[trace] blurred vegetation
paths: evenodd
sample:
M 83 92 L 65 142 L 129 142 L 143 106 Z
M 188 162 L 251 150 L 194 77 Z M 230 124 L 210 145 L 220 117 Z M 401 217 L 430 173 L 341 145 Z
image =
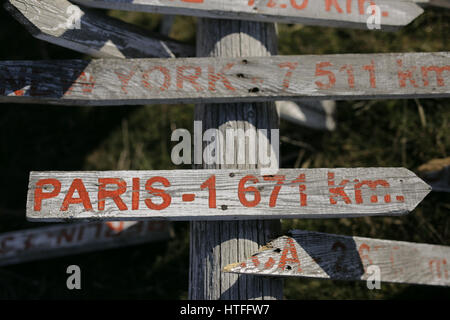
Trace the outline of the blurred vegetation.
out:
M 2 170 L 0 189 L 0 232 L 36 227 L 42 224 L 25 222 L 25 206 L 28 175 L 31 170 L 171 169 L 170 151 L 174 143 L 170 142 L 170 134 L 174 128 L 193 128 L 193 105 L 165 105 L 88 108 L 1 104 L 0 109 L 0 166 Z M 403 100 L 338 102 L 337 129 L 331 133 L 302 128 L 287 122 L 281 122 L 281 135 L 312 146 L 306 150 L 287 143 L 281 144 L 282 167 L 322 167 L 401 166 L 413 170 L 430 159 L 450 156 L 450 108 L 448 99 Z M 176 238 L 170 241 L 40 261 L 0 268 L 0 298 L 62 299 L 83 298 L 186 299 L 188 289 L 189 247 L 188 223 L 176 222 Z M 300 54 L 408 52 L 449 51 L 450 10 L 427 8 L 424 14 L 408 26 L 394 33 L 294 25 L 279 25 L 279 53 L 285 55 Z M 428 243 L 450 245 L 450 197 L 443 193 L 431 193 L 414 212 L 406 216 L 324 220 L 283 220 L 283 231 L 295 228 L 332 233 Z M 364 282 L 299 279 L 286 279 L 285 284 L 285 299 L 359 299 L 450 298 L 450 289 L 414 285 L 382 283 L 382 290 L 368 290 Z M 89 58 L 78 53 L 35 39 L 2 9 L 0 13 L 0 60 Z M 157 33 L 162 16 L 142 13 L 110 11 L 111 15 Z M 196 18 L 177 17 L 170 37 L 194 44 Z M 73 292 L 66 289 L 66 267 L 70 264 L 79 264 L 83 273 L 82 291 Z

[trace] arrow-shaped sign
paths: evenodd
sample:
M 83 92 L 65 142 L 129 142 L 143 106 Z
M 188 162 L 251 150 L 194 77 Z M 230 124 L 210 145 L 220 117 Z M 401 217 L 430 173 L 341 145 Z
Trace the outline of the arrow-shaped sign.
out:
M 143 30 L 139 30 L 135 27 L 104 15 L 86 10 L 74 5 L 66 0 L 9 0 L 4 7 L 37 38 L 64 47 L 97 57 L 112 58 L 127 58 L 172 57 L 179 56 L 184 57 L 195 56 L 195 50 L 192 46 L 168 40 L 158 39 L 158 35 L 147 35 Z M 301 125 L 323 130 L 334 130 L 335 122 L 332 115 L 334 107 L 334 101 L 306 101 L 297 103 L 290 101 L 276 101 L 277 107 L 282 118 Z M 174 16 L 165 16 L 163 20 L 162 32 L 168 34 Z M 70 17 L 75 13 L 79 20 Z
M 177 15 L 187 15 L 211 18 L 250 20 L 271 22 L 298 23 L 309 25 L 317 25 L 341 27 L 368 28 L 368 21 L 379 19 L 379 25 L 381 29 L 392 29 L 407 25 L 422 13 L 423 9 L 412 1 L 384 0 L 312 0 L 229 0 L 225 1 L 219 0 L 130 0 L 126 1 L 118 0 L 74 0 L 78 3 L 88 6 L 99 8 L 148 12 Z
M 188 58 L 166 59 L 115 59 L 44 61 L 0 61 L 0 102 L 19 103 L 46 103 L 68 105 L 120 105 L 160 103 L 207 103 L 272 101 L 307 98 L 321 100 L 435 97 L 450 97 L 450 54 L 446 52 L 431 53 L 363 54 L 287 56 L 237 58 Z
M 138 222 L 131 226 L 124 228 L 126 226 L 110 228 L 111 226 L 101 222 L 93 223 L 87 223 L 65 224 L 17 231 L 0 234 L 0 266 L 8 265 L 75 254 L 139 244 L 148 242 L 159 241 L 169 239 L 173 232 L 167 222 L 155 221 L 147 221 L 145 222 Z
M 27 219 L 35 221 L 60 221 L 81 219 L 92 220 L 133 220 L 156 219 L 185 220 L 219 220 L 285 218 L 327 218 L 406 214 L 414 209 L 430 191 L 430 187 L 409 170 L 402 168 L 358 168 L 342 169 L 281 169 L 269 175 L 257 170 L 175 170 L 153 171 L 57 172 L 31 172 L 30 176 L 27 205 Z
M 282 236 L 270 242 L 259 251 L 244 261 L 226 266 L 223 271 L 228 272 L 257 275 L 305 277 L 341 280 L 367 280 L 371 282 L 375 280 L 390 282 L 433 285 L 450 286 L 449 268 L 450 260 L 450 247 L 435 245 L 345 236 L 298 230 L 293 230 L 290 236 Z
M 10 0 L 5 3 L 5 7 L 19 22 L 23 24 L 32 35 L 39 39 L 91 55 L 95 57 L 112 58 L 112 57 L 123 58 L 195 56 L 194 48 L 159 35 L 147 32 L 129 24 L 102 14 L 83 9 L 65 0 Z

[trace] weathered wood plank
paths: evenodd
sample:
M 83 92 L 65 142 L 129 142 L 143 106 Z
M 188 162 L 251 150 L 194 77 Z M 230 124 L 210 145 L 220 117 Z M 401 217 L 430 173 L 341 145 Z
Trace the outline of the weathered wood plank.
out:
M 244 261 L 226 266 L 223 271 L 228 272 L 258 275 L 301 277 L 347 280 L 366 280 L 374 271 L 368 270 L 368 266 L 377 266 L 380 270 L 380 280 L 384 282 L 419 284 L 443 286 L 450 286 L 449 270 L 447 264 L 450 259 L 450 247 L 445 246 L 366 238 L 345 236 L 298 230 L 293 230 L 290 236 L 282 236 L 270 242 L 258 252 Z
M 95 251 L 169 239 L 173 232 L 167 222 L 155 221 L 147 221 L 145 222 L 138 222 L 132 226 L 111 229 L 107 224 L 102 222 L 69 224 L 55 225 L 33 229 L 28 229 L 0 234 L 0 266 L 15 264 L 44 259 Z
M 179 15 L 187 15 L 211 18 L 249 20 L 269 22 L 298 23 L 309 25 L 316 25 L 359 28 L 367 28 L 367 20 L 371 12 L 367 14 L 370 1 L 321 0 L 310 1 L 306 0 L 229 0 L 225 1 L 217 0 L 129 0 L 125 1 L 119 0 L 74 0 L 78 3 L 88 6 L 100 8 L 139 11 Z M 391 29 L 400 27 L 408 24 L 424 11 L 412 1 L 382 0 L 376 0 L 375 3 L 380 7 L 381 29 Z
M 258 300 L 283 299 L 283 284 L 281 279 L 269 279 L 250 277 L 244 275 L 224 274 L 221 269 L 228 264 L 243 259 L 278 234 L 280 220 L 259 221 L 255 219 L 245 221 L 190 221 L 190 242 L 189 299 L 200 300 Z M 247 55 L 256 56 L 269 56 L 277 53 L 277 38 L 274 24 L 220 19 L 198 19 L 197 30 L 197 56 L 235 57 Z M 196 104 L 194 112 L 194 128 L 198 127 L 199 121 L 201 126 L 199 133 L 204 133 L 212 129 L 223 134 L 228 130 L 243 130 L 256 134 L 260 128 L 270 131 L 279 129 L 279 120 L 273 103 L 252 103 L 240 104 L 226 103 L 219 106 L 214 104 Z M 225 143 L 218 145 L 217 150 L 222 153 L 229 151 L 241 160 L 224 165 L 214 162 L 214 154 L 208 154 L 203 164 L 198 163 L 195 169 L 252 169 L 265 167 L 262 161 L 253 161 L 245 155 L 250 154 L 253 147 L 256 151 L 266 142 L 267 149 L 279 144 L 279 137 L 275 134 L 266 136 L 262 142 L 258 140 L 248 143 L 239 142 L 233 145 Z M 200 141 L 198 150 L 204 150 L 209 147 Z
M 334 117 L 335 107 L 336 105 L 334 101 L 327 100 L 323 101 L 310 101 L 307 100 L 303 101 L 277 101 L 276 104 L 277 110 L 281 118 L 283 119 L 302 126 L 315 129 L 333 131 L 336 127 L 336 123 Z
M 367 54 L 284 56 L 238 58 L 188 58 L 166 59 L 99 59 L 90 61 L 78 60 L 44 61 L 0 61 L 0 102 L 17 103 L 45 103 L 69 105 L 114 105 L 160 103 L 213 103 L 253 101 L 272 101 L 289 99 L 380 99 L 385 98 L 450 97 L 450 53 L 446 52 L 431 53 Z
M 133 26 L 101 14 L 91 12 L 76 6 L 76 10 L 70 8 L 75 5 L 65 0 L 10 0 L 4 4 L 5 8 L 37 38 L 58 45 L 96 57 L 111 58 L 127 58 L 170 57 L 179 56 L 183 57 L 194 56 L 194 47 L 168 40 L 158 39 L 156 35 L 151 36 Z M 323 112 L 313 112 L 317 109 L 323 109 L 321 102 L 310 102 L 311 108 L 307 107 L 308 102 L 302 103 L 302 107 L 291 101 L 276 102 L 281 116 L 290 121 L 319 129 L 334 130 L 334 120 L 329 116 L 323 119 Z M 168 35 L 172 26 L 175 16 L 167 14 L 163 19 L 161 26 L 161 34 Z M 79 19 L 79 29 L 76 28 L 77 21 L 70 18 L 74 11 Z
M 66 0 L 8 0 L 4 6 L 19 22 L 23 24 L 32 35 L 39 39 L 96 57 L 107 58 L 132 58 L 155 57 L 165 58 L 195 56 L 195 51 L 193 47 L 150 32 L 145 31 L 132 25 L 99 13 L 93 12 L 79 7 Z
M 445 192 L 450 192 L 450 157 L 440 159 L 434 159 L 422 165 L 418 168 L 418 172 L 421 178 L 425 180 L 432 188 L 432 191 Z
M 412 211 L 430 191 L 430 187 L 413 173 L 405 168 L 353 168 L 323 169 L 280 169 L 276 174 L 264 175 L 258 170 L 175 170 L 153 171 L 55 172 L 31 172 L 30 176 L 27 206 L 27 219 L 34 221 L 60 221 L 84 219 L 91 220 L 126 220 L 155 219 L 186 220 L 234 220 L 284 218 L 316 218 L 353 217 L 375 215 L 401 215 Z

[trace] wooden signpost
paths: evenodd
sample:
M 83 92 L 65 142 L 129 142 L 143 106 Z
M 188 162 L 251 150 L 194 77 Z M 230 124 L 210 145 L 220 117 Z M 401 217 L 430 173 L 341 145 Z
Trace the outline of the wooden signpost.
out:
M 46 61 L 0 61 L 0 102 L 17 103 L 44 103 L 66 105 L 116 105 L 158 103 L 204 103 L 272 101 L 288 99 L 360 99 L 450 97 L 450 52 L 432 53 L 364 54 L 286 56 L 233 58 L 125 59 L 99 59 L 90 61 L 78 60 Z
M 299 230 L 293 230 L 290 236 L 279 237 L 269 243 L 260 250 L 244 261 L 226 266 L 224 271 L 229 272 L 257 275 L 302 277 L 321 278 L 339 280 L 367 280 L 372 273 L 368 266 L 376 266 L 380 269 L 380 281 L 402 283 L 450 286 L 450 247 L 445 246 L 375 239 L 337 235 Z
M 203 131 L 214 129 L 223 134 L 232 129 L 255 133 L 259 130 L 278 129 L 278 116 L 273 102 L 278 101 L 278 108 L 283 117 L 302 122 L 302 116 L 316 128 L 332 130 L 334 124 L 326 109 L 319 122 L 311 120 L 320 100 L 432 98 L 450 97 L 450 52 L 412 53 L 276 56 L 276 38 L 274 24 L 239 20 L 296 23 L 330 26 L 367 28 L 370 19 L 378 16 L 381 29 L 388 30 L 407 25 L 424 11 L 416 4 L 449 7 L 447 0 L 263 0 L 75 0 L 82 5 L 99 8 L 141 11 L 174 15 L 179 14 L 231 20 L 198 19 L 197 58 L 172 58 L 192 56 L 192 47 L 161 36 L 150 34 L 106 15 L 83 9 L 65 0 L 9 0 L 5 8 L 37 38 L 101 58 L 97 60 L 25 61 L 0 61 L 0 102 L 98 106 L 161 103 L 196 103 L 195 120 L 202 121 Z M 382 281 L 443 285 L 449 285 L 447 264 L 450 248 L 441 246 L 294 231 L 291 237 L 279 237 L 245 260 L 278 231 L 280 218 L 324 218 L 406 214 L 415 208 L 430 191 L 430 186 L 405 168 L 276 169 L 274 173 L 263 173 L 264 164 L 252 151 L 264 149 L 262 141 L 249 137 L 249 142 L 228 146 L 219 134 L 212 147 L 201 140 L 204 163 L 197 163 L 197 170 L 66 172 L 31 172 L 27 203 L 27 219 L 34 221 L 102 220 L 107 223 L 72 224 L 0 235 L 0 265 L 72 253 L 153 240 L 148 231 L 155 225 L 144 220 L 191 220 L 190 282 L 189 299 L 279 299 L 283 296 L 281 282 L 272 278 L 245 277 L 246 274 L 303 276 L 334 279 L 365 280 L 370 266 L 379 266 Z M 294 107 L 284 100 L 306 99 L 315 107 Z M 272 134 L 268 141 L 271 149 L 280 142 Z M 157 231 L 158 237 L 168 237 L 167 229 Z
M 9 0 L 5 4 L 5 8 L 21 23 L 25 26 L 32 35 L 39 39 L 91 55 L 95 57 L 110 58 L 166 57 L 166 58 L 194 56 L 195 52 L 194 48 L 159 35 L 150 33 L 131 25 L 103 14 L 92 12 L 74 5 L 66 0 Z
M 424 11 L 412 1 L 382 0 L 369 1 L 351 0 L 267 0 L 260 1 L 250 0 L 229 0 L 225 1 L 217 0 L 131 0 L 127 1 L 115 0 L 75 0 L 78 4 L 99 8 L 150 12 L 177 15 L 187 15 L 220 19 L 229 19 L 248 20 L 268 22 L 299 23 L 309 25 L 317 25 L 338 27 L 367 28 L 368 17 L 372 14 L 372 10 L 367 10 L 373 2 L 379 7 L 381 19 L 380 23 L 381 29 L 394 29 L 408 24 Z
M 113 226 L 102 222 L 55 225 L 33 229 L 28 229 L 0 234 L 0 266 L 8 265 L 63 256 L 95 251 L 169 239 L 173 232 L 167 222 L 159 221 L 145 221 L 129 226 L 125 223 Z
M 76 172 L 31 172 L 30 177 L 27 206 L 27 219 L 35 221 L 61 221 L 81 219 L 92 220 L 132 220 L 155 219 L 188 220 L 233 220 L 304 217 L 309 218 L 354 217 L 376 215 L 401 215 L 412 211 L 430 191 L 430 187 L 409 170 L 402 168 L 357 168 L 353 169 L 281 169 L 275 174 L 263 175 L 257 170 L 200 170 L 134 171 Z

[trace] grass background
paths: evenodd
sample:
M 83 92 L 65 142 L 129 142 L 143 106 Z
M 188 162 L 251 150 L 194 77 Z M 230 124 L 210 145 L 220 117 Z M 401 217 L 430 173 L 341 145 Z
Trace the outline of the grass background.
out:
M 0 233 L 43 225 L 25 221 L 25 204 L 29 170 L 60 170 L 175 169 L 170 160 L 170 151 L 174 143 L 170 142 L 171 131 L 176 128 L 193 129 L 193 105 L 165 105 L 88 108 L 1 104 L 0 109 L 0 167 L 2 173 L 0 187 Z M 422 99 L 418 100 L 338 101 L 337 129 L 330 133 L 307 129 L 282 121 L 280 134 L 294 140 L 309 144 L 312 148 L 304 149 L 281 142 L 282 167 L 291 168 L 378 166 L 402 166 L 414 171 L 422 164 L 432 159 L 450 156 L 450 108 L 448 99 Z M 170 241 L 27 263 L 0 268 L 0 299 L 109 299 L 186 299 L 188 288 L 189 249 L 188 222 L 175 222 L 174 227 L 177 236 Z M 297 54 L 413 52 L 449 51 L 450 10 L 427 8 L 425 13 L 408 26 L 394 33 L 294 25 L 279 25 L 279 53 L 284 55 Z M 306 220 L 283 220 L 283 231 L 298 228 L 315 231 L 437 244 L 450 245 L 450 197 L 443 193 L 431 193 L 412 214 L 401 217 L 382 217 L 350 219 Z M 285 299 L 418 299 L 450 298 L 450 289 L 414 285 L 382 283 L 382 290 L 368 290 L 364 282 L 297 279 L 285 280 Z M 89 58 L 81 54 L 35 39 L 1 8 L 0 15 L 0 60 Z M 142 13 L 109 11 L 110 15 L 157 32 L 162 16 Z M 194 44 L 196 19 L 188 17 L 177 17 L 170 36 L 176 39 Z M 82 269 L 82 291 L 66 290 L 66 267 L 77 263 Z

